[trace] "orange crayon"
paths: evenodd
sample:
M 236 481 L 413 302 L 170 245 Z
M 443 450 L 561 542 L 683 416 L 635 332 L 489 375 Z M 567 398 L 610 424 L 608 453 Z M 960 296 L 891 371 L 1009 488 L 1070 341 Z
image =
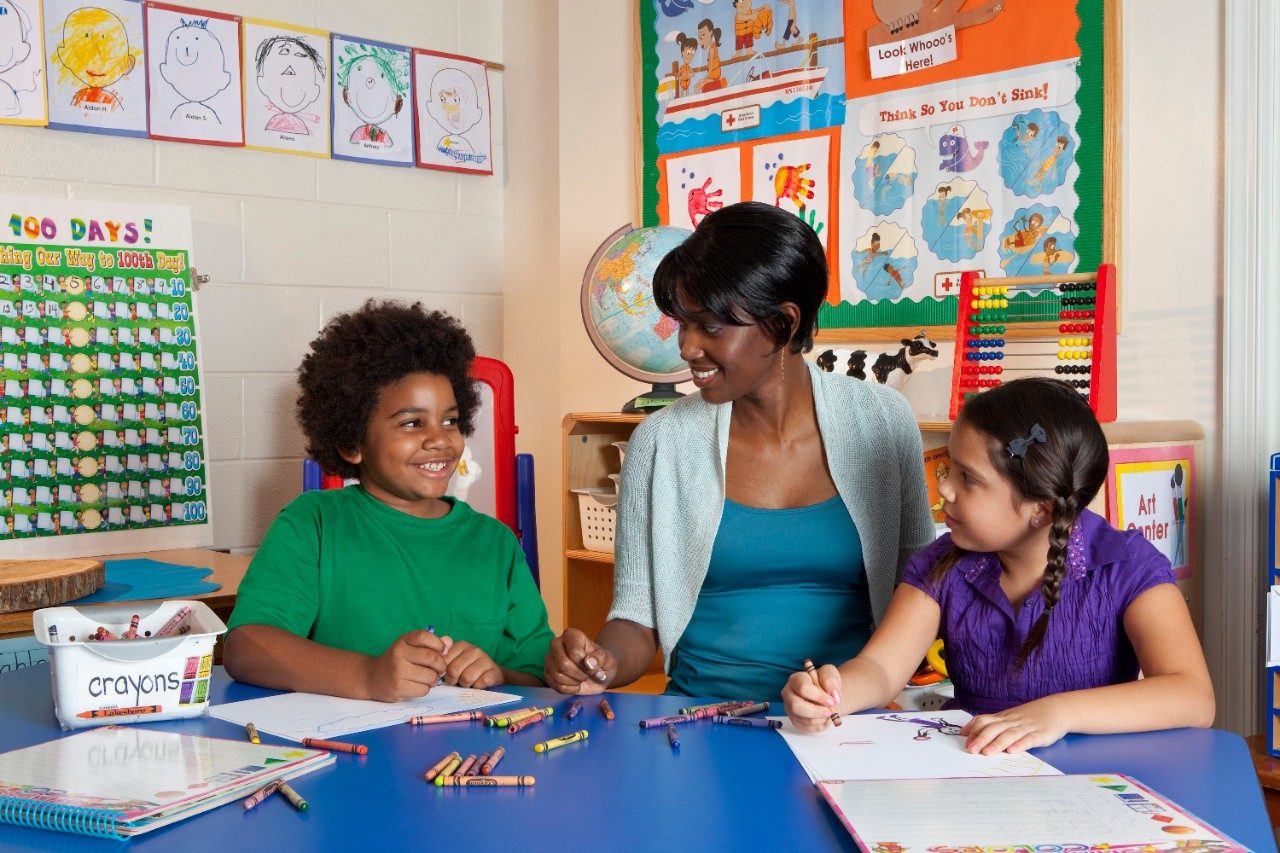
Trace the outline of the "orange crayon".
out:
M 606 699 L 600 699 L 600 709 L 602 713 L 607 720 L 615 720 L 615 715 Z
M 109 709 L 101 709 L 77 713 L 78 718 L 88 719 L 156 713 L 162 713 L 162 706 L 158 705 L 144 706 Z
M 504 747 L 497 747 L 481 767 L 481 774 L 485 776 L 490 775 L 505 753 Z
M 279 787 L 283 782 L 283 778 L 277 778 L 268 783 L 264 786 L 256 791 L 249 797 L 243 801 L 243 807 L 246 811 L 255 807 L 277 791 Z
M 535 782 L 535 777 L 530 775 L 512 776 L 468 776 L 454 775 L 445 782 L 445 786 L 464 787 L 532 787 Z
M 364 755 L 368 753 L 368 749 L 366 745 L 351 744 L 335 741 L 311 738 L 304 738 L 302 742 L 304 746 L 311 748 L 348 752 L 354 754 Z
M 424 775 L 425 780 L 430 783 L 455 759 L 460 760 L 460 754 L 455 751 L 448 754 L 429 769 Z
M 815 667 L 811 659 L 804 659 L 804 668 L 811 678 L 816 686 L 821 689 L 820 681 Z M 838 727 L 843 723 L 838 713 L 832 712 L 829 718 L 833 725 Z

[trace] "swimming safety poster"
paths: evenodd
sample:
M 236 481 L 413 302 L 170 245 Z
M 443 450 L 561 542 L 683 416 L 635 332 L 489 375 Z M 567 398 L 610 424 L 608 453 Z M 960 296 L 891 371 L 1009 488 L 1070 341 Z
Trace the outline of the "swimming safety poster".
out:
M 0 557 L 52 557 L 210 544 L 208 492 L 190 255 L 190 214 L 186 208 L 0 196 L 0 393 Z
M 812 226 L 827 248 L 832 280 L 819 324 L 822 329 L 900 326 L 953 326 L 960 275 L 972 269 L 991 277 L 1061 274 L 1098 265 L 1102 247 L 1102 0 L 1048 0 L 1033 5 L 963 0 L 932 3 L 856 0 L 640 0 L 645 223 L 696 227 L 703 217 L 727 204 L 752 198 L 791 211 Z

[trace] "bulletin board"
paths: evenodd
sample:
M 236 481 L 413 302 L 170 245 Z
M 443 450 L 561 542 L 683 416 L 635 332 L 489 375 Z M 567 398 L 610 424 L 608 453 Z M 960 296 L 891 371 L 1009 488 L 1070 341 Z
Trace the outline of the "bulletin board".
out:
M 1119 0 L 1045 0 L 1032 4 L 953 0 L 937 2 L 850 0 L 639 0 L 641 222 L 695 227 L 701 217 L 725 204 L 752 199 L 774 204 L 808 221 L 826 246 L 831 273 L 828 302 L 819 313 L 819 340 L 894 340 L 926 330 L 932 339 L 954 338 L 959 278 L 968 269 L 993 277 L 1067 273 L 1114 261 L 1119 239 Z
M 190 214 L 186 208 L 0 196 L 0 533 L 0 557 L 58 557 L 208 545 L 212 543 L 191 260 Z

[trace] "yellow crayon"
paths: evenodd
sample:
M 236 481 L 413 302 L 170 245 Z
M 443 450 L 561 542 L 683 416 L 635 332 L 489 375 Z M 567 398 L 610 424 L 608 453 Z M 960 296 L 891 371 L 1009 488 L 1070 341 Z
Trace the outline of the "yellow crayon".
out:
M 489 727 L 507 727 L 512 719 L 537 711 L 536 706 L 529 706 L 523 708 L 513 709 L 500 716 L 488 716 L 486 722 Z
M 452 775 L 461 764 L 462 760 L 458 754 L 454 752 L 454 756 L 450 761 L 436 777 L 434 781 L 437 786 L 443 786 L 444 782 L 443 780 Z
M 252 743 L 256 744 L 260 744 L 261 742 L 256 726 L 252 722 L 248 722 L 245 726 L 247 735 Z
M 541 753 L 555 749 L 568 744 L 587 739 L 589 733 L 585 730 L 579 730 L 557 738 L 543 742 L 535 744 L 533 748 L 535 752 Z
M 460 759 L 460 755 L 456 750 L 443 758 L 429 769 L 424 775 L 425 780 L 429 783 L 433 781 L 453 760 Z

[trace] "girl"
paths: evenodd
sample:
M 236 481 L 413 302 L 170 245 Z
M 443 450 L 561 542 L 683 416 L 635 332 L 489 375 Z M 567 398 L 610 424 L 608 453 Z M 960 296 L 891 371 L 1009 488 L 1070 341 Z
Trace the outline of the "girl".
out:
M 897 694 L 936 636 L 943 637 L 956 694 L 950 705 L 978 714 L 962 730 L 968 750 L 988 755 L 1050 745 L 1069 732 L 1106 733 L 1211 725 L 1214 713 L 1213 693 L 1204 658 L 1168 560 L 1136 531 L 1119 532 L 1085 508 L 1105 479 L 1108 465 L 1107 443 L 1089 407 L 1064 383 L 1048 378 L 1026 378 L 1000 386 L 967 401 L 949 439 L 952 473 L 939 487 L 950 532 L 908 562 L 883 622 L 858 656 L 839 667 L 822 666 L 817 687 L 805 671 L 792 674 L 783 693 L 786 710 L 797 729 L 822 730 L 833 710 L 842 713 L 883 706 Z

